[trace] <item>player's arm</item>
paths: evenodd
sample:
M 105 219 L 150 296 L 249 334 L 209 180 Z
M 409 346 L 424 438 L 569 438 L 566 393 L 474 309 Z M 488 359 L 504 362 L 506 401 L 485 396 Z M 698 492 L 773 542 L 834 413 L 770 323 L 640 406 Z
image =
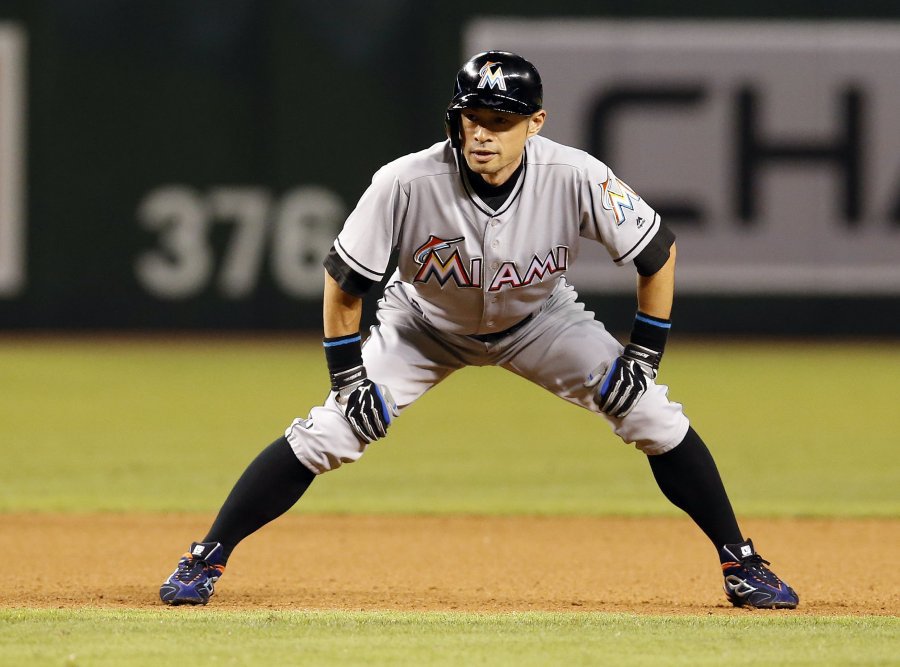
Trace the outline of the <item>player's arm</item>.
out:
M 336 338 L 358 333 L 360 328 L 363 299 L 342 289 L 335 279 L 326 270 L 323 309 L 323 316 L 324 334 L 326 338 Z
M 676 248 L 673 242 L 669 249 L 669 257 L 665 262 L 656 272 L 649 275 L 637 275 L 637 299 L 639 312 L 653 317 L 666 320 L 670 319 L 674 295 L 675 277 Z
M 650 262 L 645 256 L 643 264 L 638 260 L 637 294 L 638 308 L 629 342 L 620 356 L 610 364 L 603 364 L 592 373 L 585 386 L 598 386 L 595 400 L 603 412 L 621 418 L 628 414 L 646 390 L 647 380 L 656 378 L 671 324 L 670 319 L 674 295 L 676 250 L 673 242 L 666 250 L 665 256 L 657 256 Z M 656 270 L 651 273 L 645 269 L 649 267 Z
M 337 394 L 337 402 L 361 442 L 371 442 L 385 435 L 392 416 L 399 413 L 388 390 L 369 379 L 363 361 L 360 327 L 363 297 L 384 278 L 391 252 L 399 235 L 404 213 L 405 195 L 396 171 L 384 167 L 373 176 L 372 182 L 348 217 L 324 260 L 325 278 L 323 315 L 324 343 L 332 390 Z
M 363 361 L 360 328 L 363 297 L 347 292 L 326 269 L 323 308 L 324 348 L 333 390 L 338 396 L 338 403 L 344 408 L 345 414 L 354 431 L 363 442 L 369 443 L 385 436 L 393 416 L 398 414 L 397 407 L 386 387 L 377 385 L 368 378 Z

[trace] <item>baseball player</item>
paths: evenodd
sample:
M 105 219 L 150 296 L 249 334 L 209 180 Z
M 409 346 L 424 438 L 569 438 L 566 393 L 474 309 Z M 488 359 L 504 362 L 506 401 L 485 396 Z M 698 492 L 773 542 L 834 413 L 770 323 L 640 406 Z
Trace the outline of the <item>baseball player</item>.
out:
M 663 495 L 689 515 L 710 540 L 721 558 L 726 596 L 736 607 L 795 608 L 799 596 L 773 573 L 741 532 L 712 457 L 679 405 L 667 399 L 667 387 L 656 382 L 670 326 L 675 260 L 674 236 L 647 202 L 600 161 L 586 153 L 539 136 L 545 120 L 540 76 L 532 63 L 513 53 L 492 51 L 474 55 L 457 74 L 455 92 L 446 111 L 447 140 L 387 164 L 377 172 L 325 258 L 324 349 L 332 386 L 325 403 L 293 421 L 282 436 L 259 454 L 236 483 L 204 540 L 193 543 L 159 591 L 167 604 L 206 604 L 231 552 L 241 540 L 294 505 L 316 476 L 359 459 L 370 444 L 386 436 L 393 421 L 425 392 L 464 366 L 496 364 L 603 418 L 617 436 L 644 452 Z M 577 260 L 583 243 L 600 242 L 617 265 L 634 264 L 637 272 L 637 311 L 629 341 L 624 347 L 586 310 L 564 275 Z M 360 333 L 362 296 L 384 279 L 393 252 L 399 257 L 378 304 L 377 321 L 364 344 Z

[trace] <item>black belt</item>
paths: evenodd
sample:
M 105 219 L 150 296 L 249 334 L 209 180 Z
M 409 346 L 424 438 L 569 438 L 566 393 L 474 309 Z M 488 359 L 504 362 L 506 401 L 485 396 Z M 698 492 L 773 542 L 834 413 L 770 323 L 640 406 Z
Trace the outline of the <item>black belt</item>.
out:
M 485 343 L 494 343 L 512 334 L 520 329 L 533 319 L 534 314 L 530 314 L 507 329 L 497 332 L 482 334 L 471 334 L 469 337 Z

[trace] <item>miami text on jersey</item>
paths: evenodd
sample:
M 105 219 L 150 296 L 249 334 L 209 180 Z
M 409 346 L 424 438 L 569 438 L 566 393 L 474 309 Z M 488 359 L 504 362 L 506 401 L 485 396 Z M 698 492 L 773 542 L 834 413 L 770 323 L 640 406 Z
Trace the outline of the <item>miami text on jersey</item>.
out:
M 607 180 L 599 184 L 602 191 L 601 202 L 604 209 L 614 211 L 616 216 L 616 224 L 620 225 L 625 222 L 626 218 L 625 209 L 634 210 L 634 203 L 641 198 L 629 187 L 624 183 L 614 178 L 607 178 Z
M 457 287 L 470 288 L 481 288 L 483 284 L 483 258 L 472 258 L 467 269 L 460 255 L 458 247 L 454 249 L 445 262 L 437 252 L 449 248 L 464 241 L 464 237 L 446 240 L 430 235 L 427 241 L 414 252 L 414 261 L 421 266 L 412 281 L 424 283 L 433 277 L 442 287 L 452 278 Z M 568 246 L 557 246 L 542 258 L 536 253 L 522 272 L 515 261 L 508 260 L 500 263 L 488 285 L 488 291 L 495 292 L 505 287 L 514 288 L 522 287 L 568 270 Z

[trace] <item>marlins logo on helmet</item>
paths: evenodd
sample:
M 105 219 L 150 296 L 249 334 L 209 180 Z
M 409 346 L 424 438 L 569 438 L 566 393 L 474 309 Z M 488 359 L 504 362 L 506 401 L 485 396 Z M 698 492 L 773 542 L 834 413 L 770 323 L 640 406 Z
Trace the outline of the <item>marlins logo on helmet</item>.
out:
M 480 89 L 487 87 L 492 89 L 496 87 L 500 90 L 506 91 L 507 89 L 504 77 L 500 63 L 489 61 L 484 64 L 478 74 L 482 77 L 476 87 Z

